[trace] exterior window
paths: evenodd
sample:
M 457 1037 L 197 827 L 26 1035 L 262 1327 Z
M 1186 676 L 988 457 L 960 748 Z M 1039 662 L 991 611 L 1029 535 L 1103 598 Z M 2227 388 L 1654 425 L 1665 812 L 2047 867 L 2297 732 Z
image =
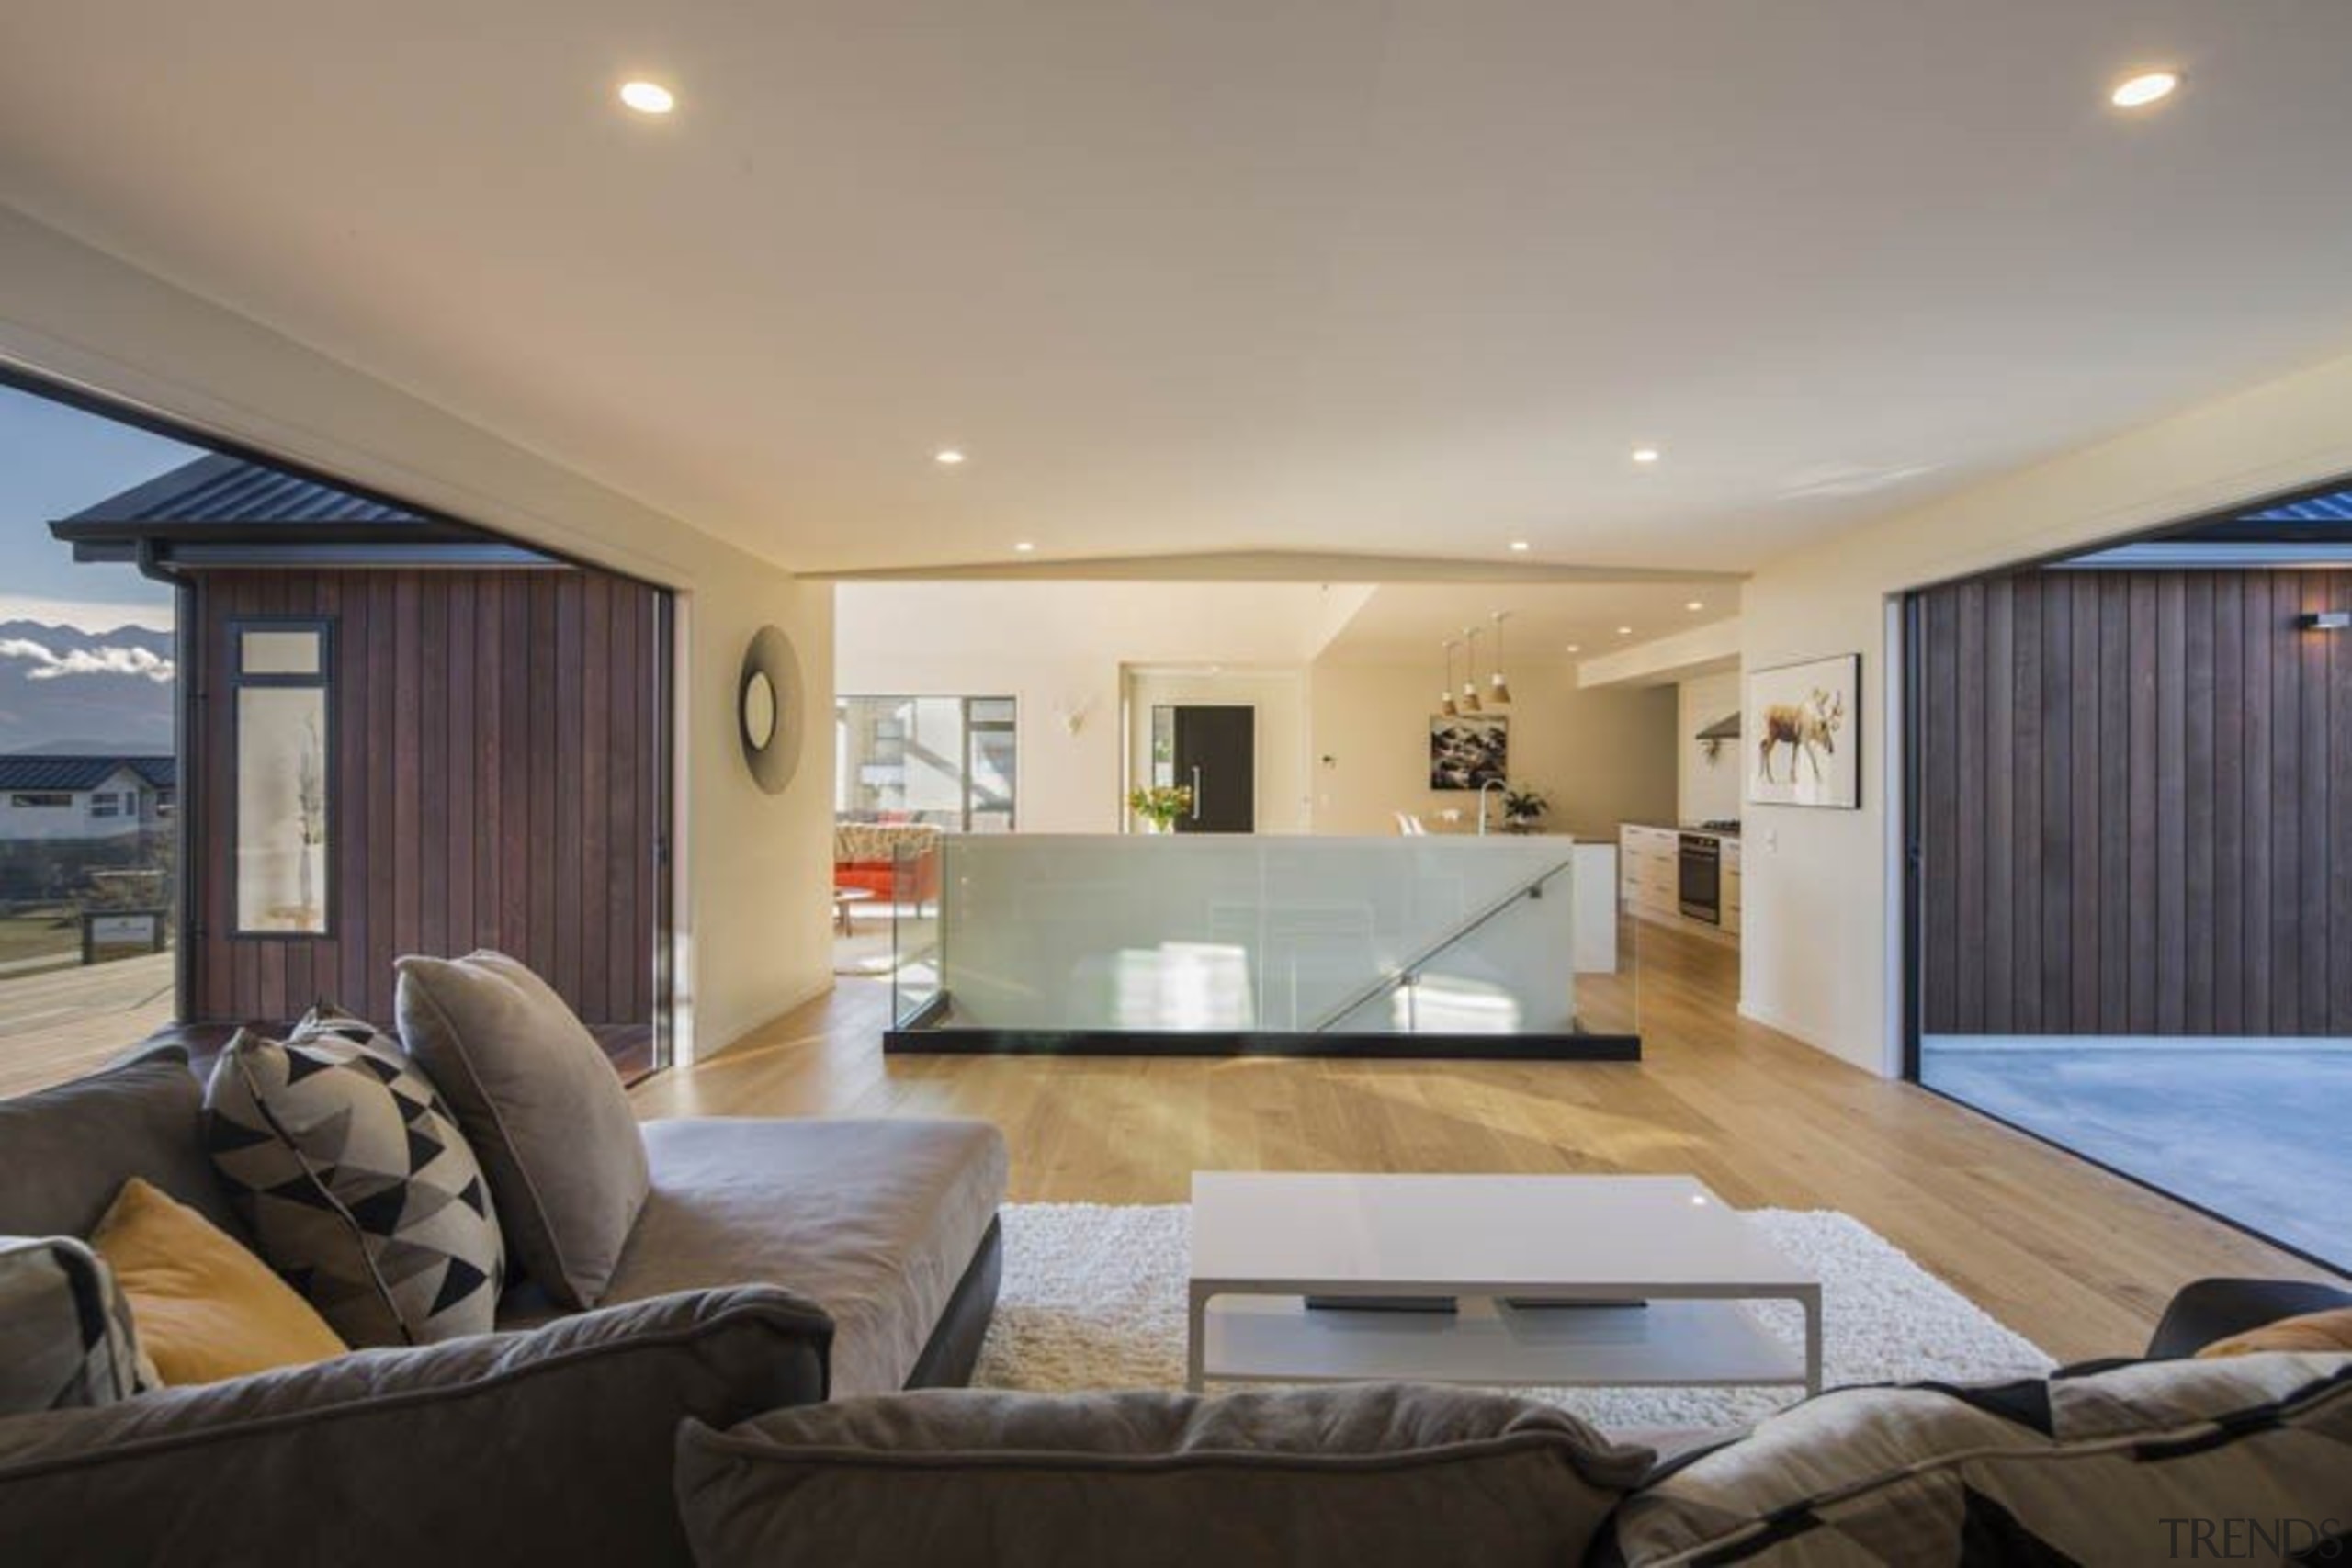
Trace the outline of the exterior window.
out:
M 1011 831 L 1016 822 L 1017 702 L 1010 697 L 847 696 L 837 699 L 837 817 L 844 820 L 891 823 L 924 823 L 959 831 Z
M 74 801 L 70 792 L 24 792 L 12 794 L 9 804 L 15 808 L 56 808 L 70 807 Z
M 96 818 L 119 817 L 122 813 L 122 804 L 120 795 L 111 792 L 99 792 L 92 795 L 89 814 L 91 818 Z
M 313 621 L 239 622 L 233 629 L 238 660 L 234 676 L 236 791 L 235 902 L 239 935 L 326 935 L 331 932 L 332 885 L 330 856 L 334 713 L 331 706 L 332 622 Z
M 239 639 L 240 671 L 246 675 L 322 676 L 324 672 L 324 631 L 317 627 L 297 630 L 267 629 L 248 626 L 241 630 Z

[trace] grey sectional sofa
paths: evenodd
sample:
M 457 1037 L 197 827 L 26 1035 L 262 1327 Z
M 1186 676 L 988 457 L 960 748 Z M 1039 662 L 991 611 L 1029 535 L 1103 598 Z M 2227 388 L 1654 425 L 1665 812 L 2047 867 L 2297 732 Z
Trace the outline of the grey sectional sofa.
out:
M 562 1316 L 526 1285 L 508 1292 L 496 1334 L 415 1348 L 363 1351 L 314 1367 L 153 1394 L 114 1406 L 0 1418 L 0 1558 L 11 1562 L 687 1562 L 670 1494 L 671 1442 L 682 1418 L 727 1424 L 777 1406 L 967 1382 L 996 1298 L 1008 1154 L 995 1127 L 968 1120 L 823 1122 L 695 1119 L 645 1124 L 652 1190 L 598 1310 Z M 0 1235 L 88 1235 L 124 1180 L 141 1176 L 242 1237 L 199 1138 L 200 1089 L 182 1048 L 168 1045 L 63 1087 L 0 1104 Z
M 2157 1561 L 2169 1520 L 2224 1516 L 2297 1520 L 2352 1551 L 2352 1357 L 2306 1354 L 2174 1359 L 2277 1317 L 2352 1303 L 2330 1286 L 2206 1280 L 2181 1292 L 2143 1359 L 1974 1389 L 1935 1384 L 1832 1391 L 1743 1436 L 1722 1432 L 1671 1458 L 1516 1400 L 1381 1385 L 1200 1397 L 1136 1392 L 1075 1396 L 899 1392 L 967 1380 L 995 1295 L 1005 1149 L 992 1129 L 965 1122 L 681 1122 L 646 1126 L 653 1188 L 603 1307 L 560 1316 L 517 1292 L 503 1331 L 0 1422 L 0 1562 L 435 1564 L 616 1563 L 750 1568 L 850 1562 L 1193 1564 L 1572 1563 L 1617 1568 L 1729 1561 L 1786 1565 L 1849 1561 L 1851 1541 L 1883 1542 L 1884 1562 Z M 0 1103 L 0 1235 L 86 1235 L 119 1183 L 139 1175 L 236 1230 L 197 1136 L 198 1093 L 183 1055 L 166 1051 L 56 1090 Z

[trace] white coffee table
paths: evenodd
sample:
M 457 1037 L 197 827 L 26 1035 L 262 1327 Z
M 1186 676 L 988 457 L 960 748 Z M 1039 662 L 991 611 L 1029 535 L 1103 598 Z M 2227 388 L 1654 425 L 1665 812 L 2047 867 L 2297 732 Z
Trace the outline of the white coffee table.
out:
M 1487 1385 L 1611 1386 L 1798 1384 L 1818 1393 L 1822 1372 L 1819 1277 L 1777 1249 L 1753 1223 L 1689 1176 L 1368 1175 L 1199 1172 L 1193 1175 L 1187 1386 L 1198 1391 L 1206 1380 L 1285 1382 L 1398 1379 Z M 1306 1308 L 1305 1297 L 1456 1297 L 1453 1314 Z M 1741 1303 L 1774 1299 L 1797 1302 L 1805 1320 L 1802 1352 L 1767 1332 Z M 1529 1307 L 1503 1298 L 1566 1298 L 1592 1305 Z

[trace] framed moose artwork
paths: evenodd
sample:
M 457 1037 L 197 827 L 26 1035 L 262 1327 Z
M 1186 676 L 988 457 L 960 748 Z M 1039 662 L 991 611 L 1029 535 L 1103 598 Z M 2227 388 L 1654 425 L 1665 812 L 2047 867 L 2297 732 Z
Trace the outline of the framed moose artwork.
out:
M 1745 737 L 1750 747 L 1747 800 L 1754 804 L 1856 809 L 1860 806 L 1860 655 L 1848 654 L 1754 671 L 1748 676 L 1748 719 Z

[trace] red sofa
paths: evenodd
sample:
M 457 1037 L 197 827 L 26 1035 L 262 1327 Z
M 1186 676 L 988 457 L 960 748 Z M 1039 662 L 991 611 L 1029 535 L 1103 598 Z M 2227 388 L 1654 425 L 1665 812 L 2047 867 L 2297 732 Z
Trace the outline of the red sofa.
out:
M 872 894 L 877 900 L 918 905 L 935 901 L 940 891 L 942 829 L 925 824 L 841 822 L 835 828 L 833 884 L 836 888 L 860 888 Z

